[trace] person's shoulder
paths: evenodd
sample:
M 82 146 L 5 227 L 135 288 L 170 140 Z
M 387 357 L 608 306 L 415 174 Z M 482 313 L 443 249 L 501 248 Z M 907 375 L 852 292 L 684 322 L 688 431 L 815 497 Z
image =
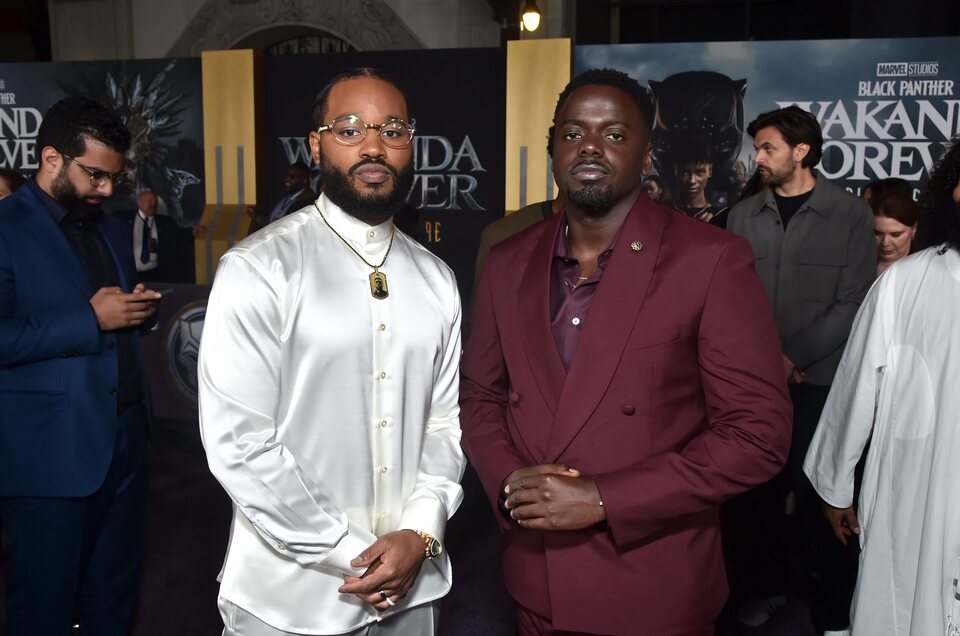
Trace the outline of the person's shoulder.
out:
M 454 272 L 447 263 L 409 235 L 399 229 L 395 229 L 395 242 L 399 241 L 406 245 L 411 257 L 419 266 L 432 268 L 451 281 L 455 281 Z
M 698 254 L 701 259 L 708 254 L 714 254 L 717 258 L 732 245 L 750 248 L 743 238 L 725 228 L 719 227 L 707 222 L 689 217 L 678 211 L 671 211 L 670 220 L 665 233 L 666 240 L 674 241 L 683 245 L 683 249 Z
M 42 208 L 42 202 L 24 185 L 11 195 L 1 200 L 0 201 L 0 222 L 9 225 L 19 224 L 28 210 Z
M 491 223 L 484 228 L 480 239 L 487 243 L 496 244 L 544 220 L 542 209 L 542 203 L 536 203 L 522 208 Z
M 768 195 L 768 188 L 765 187 L 758 192 L 731 205 L 727 213 L 729 223 L 735 220 L 742 221 L 745 216 L 751 214 L 762 207 L 766 202 Z
M 872 212 L 865 200 L 826 178 L 822 174 L 818 174 L 810 204 L 814 205 L 819 203 L 825 207 L 825 213 L 839 213 L 857 216 L 872 216 Z

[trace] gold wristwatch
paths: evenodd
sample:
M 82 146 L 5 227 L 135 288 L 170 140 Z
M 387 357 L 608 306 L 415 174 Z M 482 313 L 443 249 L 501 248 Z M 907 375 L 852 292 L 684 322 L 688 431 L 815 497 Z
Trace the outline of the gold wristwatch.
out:
M 425 532 L 417 530 L 412 530 L 424 540 L 425 544 L 425 556 L 428 560 L 433 559 L 442 553 L 442 545 L 436 538 Z

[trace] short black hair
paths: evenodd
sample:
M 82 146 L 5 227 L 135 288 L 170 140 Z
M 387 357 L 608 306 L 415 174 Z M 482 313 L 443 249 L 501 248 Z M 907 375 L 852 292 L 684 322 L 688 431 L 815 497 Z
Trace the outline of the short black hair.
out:
M 131 135 L 124 122 L 115 111 L 93 100 L 83 97 L 67 97 L 54 104 L 45 114 L 37 134 L 37 147 L 42 149 L 48 146 L 55 148 L 59 152 L 75 157 L 84 155 L 86 148 L 86 140 L 90 138 L 102 143 L 112 150 L 125 155 L 131 144 Z
M 303 175 L 309 177 L 310 169 L 305 162 L 299 160 L 289 164 L 288 169 L 292 168 L 299 172 Z
M 638 108 L 643 121 L 649 134 L 653 120 L 653 106 L 648 92 L 634 79 L 623 72 L 607 68 L 590 69 L 579 74 L 570 81 L 559 95 L 553 117 L 553 122 L 555 126 L 557 117 L 571 94 L 576 90 L 585 86 L 607 86 L 621 90 L 629 96 L 634 101 Z M 548 152 L 552 152 L 552 145 L 548 145 Z
M 648 181 L 652 181 L 657 184 L 660 189 L 664 191 L 664 183 L 662 178 L 658 175 L 649 174 L 644 176 L 641 183 Z
M 960 250 L 960 206 L 952 198 L 953 192 L 960 181 L 960 135 L 953 138 L 937 163 L 920 198 L 921 214 L 919 229 L 920 239 L 924 247 L 948 242 L 956 249 Z
M 747 132 L 754 139 L 759 130 L 770 127 L 776 128 L 791 147 L 803 143 L 807 144 L 811 148 L 800 164 L 805 168 L 812 168 L 822 159 L 823 139 L 821 128 L 814 115 L 794 105 L 776 110 L 762 113 L 748 125 Z
M 321 88 L 314 101 L 312 110 L 313 128 L 315 130 L 326 123 L 329 95 L 334 86 L 344 81 L 361 78 L 370 78 L 379 80 L 390 84 L 400 92 L 406 102 L 408 101 L 404 92 L 396 82 L 379 69 L 371 67 L 358 67 L 343 72 L 333 77 Z
M 6 182 L 8 189 L 12 192 L 14 192 L 25 183 L 25 179 L 21 173 L 9 168 L 0 167 L 0 180 Z

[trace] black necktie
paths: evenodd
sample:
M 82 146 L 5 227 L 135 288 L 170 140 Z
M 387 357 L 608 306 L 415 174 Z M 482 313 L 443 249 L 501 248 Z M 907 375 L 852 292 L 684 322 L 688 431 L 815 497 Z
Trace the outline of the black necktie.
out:
M 142 231 L 142 241 L 140 253 L 140 259 L 141 263 L 145 264 L 150 262 L 150 251 L 151 231 L 149 219 L 144 218 L 142 221 L 143 230 Z

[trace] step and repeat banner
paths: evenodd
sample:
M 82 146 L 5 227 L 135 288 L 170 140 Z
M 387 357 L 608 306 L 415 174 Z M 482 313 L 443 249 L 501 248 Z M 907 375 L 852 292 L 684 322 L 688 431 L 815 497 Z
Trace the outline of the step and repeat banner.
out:
M 160 200 L 160 213 L 169 215 L 182 227 L 189 227 L 199 220 L 203 207 L 203 139 L 201 75 L 200 59 L 181 59 L 54 63 L 0 64 L 0 167 L 15 169 L 25 175 L 31 175 L 37 170 L 40 148 L 36 148 L 36 136 L 45 111 L 60 99 L 70 96 L 86 96 L 114 108 L 123 116 L 134 140 L 125 165 L 130 177 L 105 205 L 107 210 L 136 209 L 135 194 L 145 189 L 156 191 Z
M 754 149 L 745 128 L 759 113 L 794 104 L 816 115 L 824 133 L 825 150 L 820 173 L 857 194 L 872 180 L 895 176 L 914 183 L 916 196 L 948 141 L 960 132 L 960 37 L 943 38 L 744 42 L 593 46 L 576 47 L 574 51 L 574 74 L 589 68 L 608 67 L 624 71 L 648 87 L 657 108 L 653 137 L 655 167 L 670 187 L 677 188 L 676 167 L 680 155 L 706 155 L 714 164 L 709 186 L 715 206 L 735 201 L 738 190 L 753 170 Z

